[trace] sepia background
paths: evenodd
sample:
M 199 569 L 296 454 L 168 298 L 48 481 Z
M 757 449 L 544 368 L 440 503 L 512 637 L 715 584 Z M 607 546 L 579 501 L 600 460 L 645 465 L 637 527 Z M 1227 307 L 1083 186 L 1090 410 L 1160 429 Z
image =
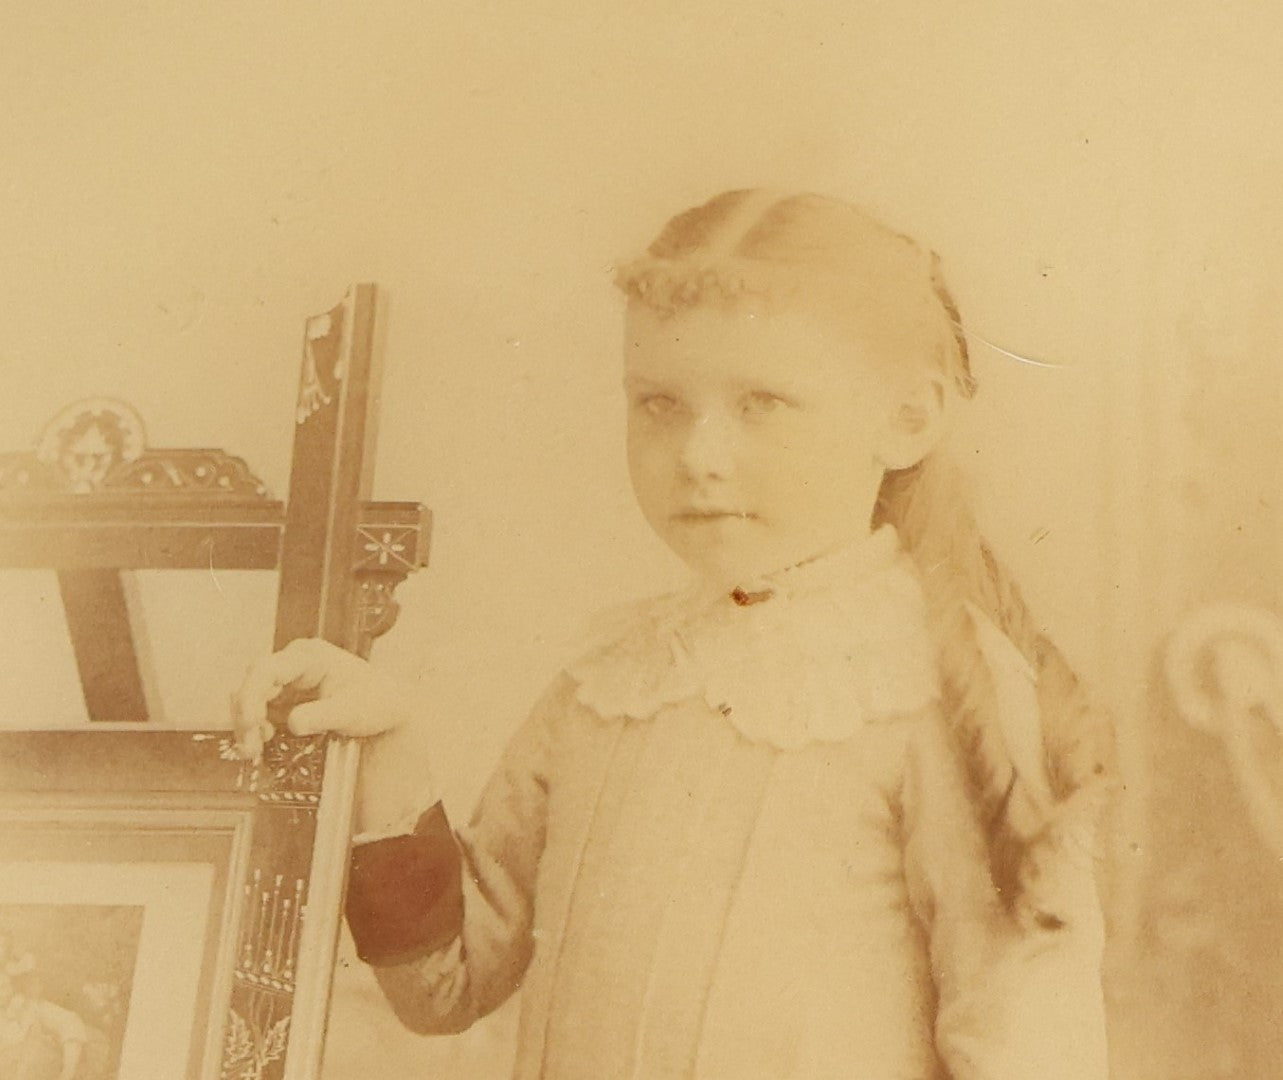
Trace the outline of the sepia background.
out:
M 850 198 L 940 251 L 973 341 L 981 394 L 956 433 L 992 537 L 1057 639 L 1121 721 L 1127 789 L 1113 832 L 1111 990 L 1120 1078 L 1265 1077 L 1277 1061 L 1281 874 L 1253 832 L 1213 739 L 1188 731 L 1153 677 L 1161 645 L 1190 608 L 1208 599 L 1279 600 L 1283 313 L 1283 213 L 1277 64 L 1283 13 L 1262 0 L 1226 14 L 1190 0 L 1058 3 L 579 3 L 563 0 L 459 4 L 110 1 L 102 4 L 6 5 L 0 16 L 0 206 L 0 450 L 25 448 L 64 404 L 96 393 L 125 399 L 143 414 L 152 446 L 219 446 L 248 459 L 276 494 L 284 493 L 303 317 L 330 308 L 354 280 L 377 281 L 385 299 L 380 342 L 386 365 L 375 497 L 426 501 L 437 517 L 431 568 L 398 590 L 405 611 L 377 655 L 419 684 L 434 731 L 433 770 L 457 818 L 464 814 L 498 749 L 597 608 L 667 586 L 677 572 L 633 509 L 623 466 L 613 261 L 640 248 L 667 215 L 730 186 L 802 187 Z M 221 722 L 226 691 L 270 637 L 270 583 L 197 575 L 140 583 L 166 718 L 197 727 Z M 404 1034 L 345 950 L 327 1050 L 327 1076 L 482 1078 L 506 1075 L 512 1009 L 461 1037 L 432 1041 Z M 74 722 L 78 695 L 50 580 L 12 574 L 4 589 L 4 721 Z

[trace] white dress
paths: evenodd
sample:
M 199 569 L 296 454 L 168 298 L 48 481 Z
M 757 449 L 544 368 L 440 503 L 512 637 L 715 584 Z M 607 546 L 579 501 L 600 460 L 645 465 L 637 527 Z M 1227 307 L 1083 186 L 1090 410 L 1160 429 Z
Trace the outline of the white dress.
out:
M 729 597 L 692 594 L 646 604 L 562 674 L 510 745 L 458 843 L 463 863 L 463 919 L 454 942 L 427 956 L 375 971 L 402 1019 L 420 1031 L 458 1031 L 523 987 L 516 1077 L 548 1080 L 695 1077 L 711 1080 L 1105 1080 L 1099 913 L 1088 910 L 1065 931 L 1020 935 L 1002 912 L 985 871 L 984 847 L 936 698 L 936 678 L 917 580 L 888 529 L 863 544 L 761 583 L 770 598 L 741 607 Z

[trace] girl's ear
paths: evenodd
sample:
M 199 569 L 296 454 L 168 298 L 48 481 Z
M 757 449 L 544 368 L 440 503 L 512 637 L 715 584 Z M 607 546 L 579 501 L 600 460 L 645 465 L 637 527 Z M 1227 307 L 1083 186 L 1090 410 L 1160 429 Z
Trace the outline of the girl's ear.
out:
M 943 374 L 930 373 L 918 382 L 909 392 L 898 399 L 888 420 L 878 447 L 878 460 L 888 470 L 907 469 L 917 464 L 936 446 L 943 434 L 946 391 Z

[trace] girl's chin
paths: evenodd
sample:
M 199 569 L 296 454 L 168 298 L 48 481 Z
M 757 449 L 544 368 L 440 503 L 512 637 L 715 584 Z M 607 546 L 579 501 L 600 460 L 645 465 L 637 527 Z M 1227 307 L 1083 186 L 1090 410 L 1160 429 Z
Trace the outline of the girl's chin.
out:
M 704 550 L 696 552 L 674 548 L 676 553 L 707 589 L 729 592 L 742 587 L 751 589 L 763 583 L 764 579 L 824 556 L 842 546 L 843 541 L 826 544 L 800 545 L 784 549 L 761 549 L 733 551 L 725 547 L 715 552 Z
M 745 526 L 738 522 L 733 528 L 720 525 L 692 530 L 663 530 L 660 537 L 707 589 L 730 592 L 740 587 L 751 587 L 766 577 L 813 558 L 835 545 L 810 537 L 793 537 L 789 543 L 771 543 L 759 532 L 755 535 L 734 534 Z
M 730 592 L 739 587 L 750 585 L 784 568 L 789 562 L 768 558 L 747 558 L 731 560 L 701 560 L 686 558 L 685 562 L 707 589 Z

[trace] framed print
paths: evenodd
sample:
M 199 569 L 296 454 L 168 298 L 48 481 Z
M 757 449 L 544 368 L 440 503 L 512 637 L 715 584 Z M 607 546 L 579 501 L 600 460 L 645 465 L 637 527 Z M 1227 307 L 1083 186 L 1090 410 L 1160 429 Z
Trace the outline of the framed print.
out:
M 186 1076 L 198 1080 L 245 1080 L 308 1075 L 305 1060 L 324 1028 L 325 986 L 344 874 L 350 792 L 333 780 L 348 775 L 354 747 L 309 740 L 277 739 L 259 764 L 237 761 L 225 733 L 160 731 L 122 729 L 0 733 L 0 755 L 5 763 L 0 801 L 0 941 L 11 992 L 74 1014 L 86 1027 L 85 1053 L 94 1056 L 94 1077 L 148 1080 Z

